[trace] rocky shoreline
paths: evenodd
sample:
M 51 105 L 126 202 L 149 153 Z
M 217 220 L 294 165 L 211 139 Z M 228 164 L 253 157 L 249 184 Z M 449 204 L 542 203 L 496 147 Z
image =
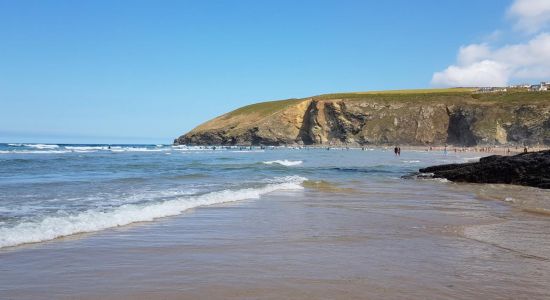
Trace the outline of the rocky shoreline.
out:
M 524 153 L 511 156 L 506 156 L 494 155 L 481 158 L 478 162 L 459 164 L 451 164 L 427 167 L 419 170 L 419 173 L 412 176 L 424 178 L 443 178 L 455 182 L 482 183 L 505 184 L 509 184 L 529 186 L 545 189 L 550 189 L 550 150 L 534 152 Z

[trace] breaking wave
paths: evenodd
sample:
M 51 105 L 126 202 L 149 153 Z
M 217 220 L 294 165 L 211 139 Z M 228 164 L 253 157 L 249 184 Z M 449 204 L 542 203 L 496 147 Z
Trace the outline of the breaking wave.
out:
M 277 190 L 290 189 L 302 189 L 301 183 L 308 179 L 298 176 L 289 176 L 270 179 L 263 187 L 255 188 L 246 188 L 235 190 L 227 190 L 217 191 L 195 196 L 188 196 L 160 202 L 145 204 L 126 204 L 109 211 L 91 210 L 72 215 L 48 217 L 40 221 L 33 221 L 21 223 L 12 227 L 0 228 L 0 248 L 15 246 L 23 244 L 41 242 L 79 233 L 93 232 L 138 222 L 152 221 L 159 218 L 177 215 L 189 209 L 197 207 L 249 199 L 258 199 L 263 195 Z
M 279 164 L 277 165 L 290 166 L 294 166 L 299 165 L 303 163 L 303 161 L 299 161 L 283 160 L 275 160 L 273 161 L 264 161 L 263 163 L 268 165 Z
M 31 148 L 40 149 L 55 149 L 59 148 L 59 145 L 53 144 L 23 144 L 22 146 Z M 17 144 L 12 144 L 15 145 Z

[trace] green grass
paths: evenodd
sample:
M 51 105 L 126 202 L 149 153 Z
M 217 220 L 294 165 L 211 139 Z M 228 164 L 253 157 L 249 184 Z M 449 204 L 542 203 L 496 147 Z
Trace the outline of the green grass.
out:
M 291 105 L 296 104 L 307 99 L 324 100 L 341 99 L 357 101 L 385 101 L 390 102 L 394 101 L 413 102 L 442 102 L 451 103 L 455 102 L 502 103 L 530 103 L 550 101 L 550 92 L 528 92 L 524 90 L 513 90 L 508 92 L 494 93 L 476 93 L 474 88 L 449 88 L 445 89 L 426 89 L 404 90 L 376 91 L 326 94 L 300 99 L 292 99 L 264 102 L 244 106 L 225 115 L 228 118 L 244 114 L 256 114 L 260 116 L 266 116 L 282 110 Z
M 286 99 L 288 100 L 283 100 L 263 102 L 249 105 L 240 108 L 230 112 L 225 117 L 232 117 L 237 115 L 246 114 L 257 114 L 262 116 L 270 114 L 276 112 L 285 108 L 293 104 L 296 104 L 304 100 L 302 99 Z
M 445 93 L 467 93 L 474 92 L 477 88 L 442 88 L 438 89 L 420 89 L 398 90 L 376 91 L 360 92 L 355 93 L 357 94 L 422 94 Z
M 411 95 L 440 94 L 469 94 L 475 91 L 475 88 L 443 88 L 441 89 L 421 89 L 399 90 L 375 91 L 360 92 L 338 93 L 321 95 L 316 97 L 326 97 L 330 98 L 335 97 L 346 97 L 344 98 L 353 97 L 360 97 L 364 95 Z
M 550 102 L 550 92 L 530 92 L 523 90 L 512 90 L 512 91 L 497 93 L 485 93 L 475 94 L 471 97 L 478 101 L 490 102 L 511 103 L 529 103 Z
M 524 90 L 512 90 L 507 92 L 489 93 L 476 93 L 476 89 L 468 88 L 454 88 L 450 89 L 409 90 L 402 90 L 375 92 L 343 93 L 320 95 L 313 98 L 323 100 L 337 99 L 358 100 L 394 101 L 417 102 L 446 102 L 448 103 L 466 101 L 476 103 L 486 102 L 489 103 L 536 103 L 550 101 L 550 92 L 531 92 Z

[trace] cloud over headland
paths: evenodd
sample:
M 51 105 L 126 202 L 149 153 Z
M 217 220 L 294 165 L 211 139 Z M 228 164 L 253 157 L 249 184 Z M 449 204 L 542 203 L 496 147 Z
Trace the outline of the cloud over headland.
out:
M 516 0 L 508 9 L 507 15 L 517 34 L 523 34 L 525 41 L 513 44 L 494 46 L 490 42 L 461 46 L 458 52 L 456 63 L 439 72 L 433 73 L 432 84 L 438 86 L 503 86 L 508 84 L 512 81 L 525 80 L 525 81 L 550 78 L 550 33 L 546 31 L 550 23 L 550 0 Z

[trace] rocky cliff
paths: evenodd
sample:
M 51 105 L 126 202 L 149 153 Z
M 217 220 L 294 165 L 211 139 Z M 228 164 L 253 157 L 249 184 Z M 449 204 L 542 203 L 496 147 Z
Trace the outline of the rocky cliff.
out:
M 250 105 L 220 116 L 201 125 L 175 140 L 174 144 L 201 145 L 284 145 L 293 144 L 316 145 L 364 145 L 369 144 L 382 145 L 386 144 L 431 145 L 451 144 L 465 146 L 503 144 L 550 144 L 550 93 L 540 93 L 520 91 L 494 94 L 477 94 L 467 89 L 451 89 L 447 90 L 433 90 L 378 92 L 322 95 L 309 98 L 267 102 Z

